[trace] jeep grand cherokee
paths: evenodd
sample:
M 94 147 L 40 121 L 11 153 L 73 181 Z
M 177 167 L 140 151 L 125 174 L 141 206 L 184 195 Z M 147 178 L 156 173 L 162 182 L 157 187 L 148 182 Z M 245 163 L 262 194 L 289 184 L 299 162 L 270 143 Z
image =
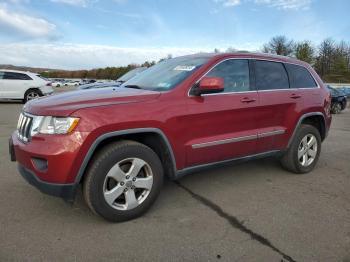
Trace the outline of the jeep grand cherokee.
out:
M 329 91 L 309 64 L 290 58 L 263 54 L 241 53 L 226 54 L 200 54 L 175 58 L 161 62 L 117 88 L 110 88 L 71 92 L 33 100 L 25 105 L 19 119 L 17 128 L 10 140 L 10 151 L 12 160 L 17 161 L 19 171 L 26 180 L 43 192 L 73 201 L 78 187 L 82 184 L 85 201 L 94 212 L 111 221 L 122 221 L 138 217 L 151 206 L 160 192 L 164 175 L 174 179 L 203 168 L 234 161 L 274 155 L 279 157 L 283 167 L 294 173 L 308 173 L 316 166 L 321 150 L 321 143 L 326 137 L 331 123 Z

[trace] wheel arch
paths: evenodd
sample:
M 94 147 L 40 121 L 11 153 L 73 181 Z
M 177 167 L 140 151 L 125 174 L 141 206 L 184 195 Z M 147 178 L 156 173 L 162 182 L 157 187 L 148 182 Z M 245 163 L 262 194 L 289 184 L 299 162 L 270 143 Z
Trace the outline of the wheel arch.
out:
M 326 128 L 326 121 L 324 115 L 320 112 L 312 112 L 304 114 L 300 117 L 295 127 L 292 135 L 289 140 L 288 144 L 288 148 L 289 148 L 295 136 L 296 132 L 301 125 L 303 124 L 307 124 L 311 125 L 315 127 L 319 130 L 321 136 L 322 142 L 326 137 L 327 133 Z
M 174 154 L 170 143 L 168 139 L 164 133 L 160 129 L 156 128 L 140 128 L 136 129 L 124 130 L 119 131 L 111 132 L 104 134 L 100 136 L 93 142 L 85 156 L 83 161 L 80 167 L 77 175 L 75 181 L 77 185 L 81 182 L 83 178 L 87 168 L 91 160 L 95 153 L 106 145 L 112 142 L 119 140 L 131 140 L 139 142 L 151 148 L 157 154 L 161 161 L 163 165 L 164 171 L 171 179 L 175 178 L 176 170 L 176 162 Z

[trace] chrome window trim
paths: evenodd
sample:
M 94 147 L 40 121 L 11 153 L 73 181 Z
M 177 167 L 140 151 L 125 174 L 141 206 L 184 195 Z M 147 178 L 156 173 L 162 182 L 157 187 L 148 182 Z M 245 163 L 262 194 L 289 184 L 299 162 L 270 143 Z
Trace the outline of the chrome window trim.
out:
M 282 130 L 277 130 L 261 133 L 256 134 L 258 135 L 252 135 L 237 137 L 219 140 L 195 144 L 192 144 L 192 149 L 196 149 L 208 147 L 213 146 L 226 144 L 239 142 L 246 141 L 263 138 L 271 136 L 280 135 L 285 133 L 285 130 L 281 129 Z
M 317 85 L 317 87 L 296 88 L 280 89 L 260 90 L 256 89 L 256 90 L 243 91 L 237 92 L 228 92 L 209 94 L 204 94 L 200 96 L 204 96 L 221 95 L 233 94 L 257 92 L 268 91 L 274 91 L 289 90 L 310 89 L 315 89 L 320 88 L 320 86 L 317 80 L 306 66 L 297 63 L 289 62 L 277 61 L 272 59 L 262 58 L 252 58 L 239 57 L 235 58 L 227 58 L 218 62 L 215 64 L 204 73 L 195 83 L 195 84 L 190 87 L 187 93 L 188 98 L 189 97 L 196 97 L 198 96 L 190 95 L 190 91 L 191 91 L 194 85 L 198 84 L 199 81 L 203 78 L 214 68 L 218 65 L 228 60 L 255 60 L 264 61 L 275 62 L 285 64 L 289 64 L 299 66 L 305 68 L 309 73 L 312 77 Z M 289 79 L 289 76 L 287 70 L 285 69 L 288 76 Z M 290 79 L 289 81 L 288 79 L 289 83 L 290 85 Z
M 232 95 L 246 93 L 255 93 L 258 91 L 254 90 L 256 91 L 247 91 L 231 92 L 226 92 L 218 93 L 206 94 L 201 95 L 203 96 L 208 96 L 223 95 L 229 95 L 227 94 Z M 192 95 L 191 97 L 193 97 Z

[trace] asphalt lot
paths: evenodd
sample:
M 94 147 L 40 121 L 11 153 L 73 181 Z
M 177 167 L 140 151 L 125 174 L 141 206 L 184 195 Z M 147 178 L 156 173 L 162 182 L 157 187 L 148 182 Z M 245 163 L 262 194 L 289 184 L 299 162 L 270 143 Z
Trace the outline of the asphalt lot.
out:
M 350 261 L 350 109 L 334 117 L 330 135 L 323 144 L 321 156 L 317 167 L 312 173 L 305 175 L 295 175 L 282 170 L 275 159 L 265 159 L 198 173 L 183 178 L 176 183 L 167 180 L 158 200 L 148 213 L 141 218 L 128 222 L 117 224 L 108 223 L 90 212 L 79 193 L 75 203 L 70 205 L 57 198 L 42 194 L 23 180 L 16 170 L 16 164 L 9 161 L 7 139 L 15 128 L 22 103 L 0 103 L 0 261 L 279 261 Z

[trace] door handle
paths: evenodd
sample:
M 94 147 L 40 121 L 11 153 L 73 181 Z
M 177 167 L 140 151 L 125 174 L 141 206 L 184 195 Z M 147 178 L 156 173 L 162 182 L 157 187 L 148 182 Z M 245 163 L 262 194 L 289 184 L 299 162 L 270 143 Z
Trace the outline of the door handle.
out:
M 296 94 L 292 94 L 290 97 L 290 98 L 295 99 L 301 98 L 301 95 Z
M 249 103 L 257 101 L 255 100 L 257 99 L 246 97 L 245 97 L 241 99 L 241 102 L 244 103 Z

